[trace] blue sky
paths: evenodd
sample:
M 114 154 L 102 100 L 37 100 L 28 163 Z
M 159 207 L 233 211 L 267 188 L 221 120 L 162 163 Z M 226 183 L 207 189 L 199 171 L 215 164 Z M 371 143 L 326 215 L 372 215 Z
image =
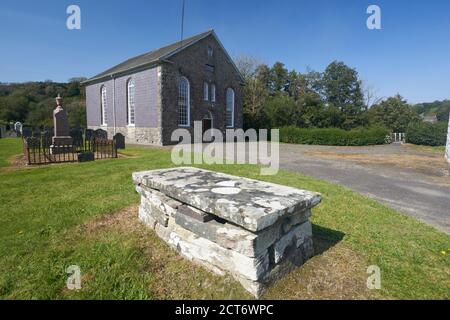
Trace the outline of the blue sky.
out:
M 268 64 L 281 61 L 290 69 L 305 71 L 308 67 L 321 72 L 332 60 L 341 60 L 357 70 L 364 81 L 375 88 L 379 97 L 390 96 L 398 92 L 411 102 L 422 102 L 450 98 L 450 0 L 423 1 L 392 0 L 388 1 L 340 0 L 290 1 L 286 0 L 268 1 L 242 0 L 238 1 L 186 0 L 185 35 L 189 36 L 213 28 L 231 55 L 251 55 Z M 90 77 L 128 58 L 180 39 L 181 0 L 130 0 L 124 1 L 86 0 L 82 1 L 50 0 L 33 1 L 15 0 L 1 0 L 0 5 L 0 82 L 19 82 L 37 80 L 67 81 L 70 77 L 81 76 Z M 72 4 L 80 5 L 82 15 L 82 29 L 69 31 L 66 27 L 66 8 Z M 371 4 L 380 5 L 382 13 L 382 30 L 368 30 L 366 26 L 366 9 Z

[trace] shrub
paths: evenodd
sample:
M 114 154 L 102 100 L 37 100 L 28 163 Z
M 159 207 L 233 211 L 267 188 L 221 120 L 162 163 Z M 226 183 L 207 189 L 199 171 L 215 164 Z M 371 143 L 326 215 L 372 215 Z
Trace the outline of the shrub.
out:
M 280 141 L 286 143 L 322 145 L 351 146 L 356 146 L 371 145 L 384 144 L 389 131 L 383 127 L 376 127 L 356 128 L 348 131 L 336 128 L 319 128 L 307 129 L 295 127 L 285 127 L 280 129 Z
M 412 124 L 408 126 L 406 133 L 406 142 L 419 145 L 438 146 L 442 146 L 446 144 L 447 134 L 447 122 L 442 122 L 434 123 L 434 124 L 422 122 L 418 122 Z

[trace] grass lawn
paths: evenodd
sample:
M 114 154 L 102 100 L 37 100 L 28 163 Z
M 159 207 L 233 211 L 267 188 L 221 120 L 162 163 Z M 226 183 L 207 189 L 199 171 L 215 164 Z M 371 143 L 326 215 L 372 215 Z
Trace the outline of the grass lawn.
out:
M 139 148 L 126 149 L 124 158 L 79 164 L 67 164 L 33 168 L 5 168 L 8 158 L 21 151 L 20 139 L 0 139 L 0 187 L 0 299 L 96 299 L 251 298 L 240 285 L 229 277 L 219 277 L 182 259 L 136 220 L 139 198 L 133 188 L 131 177 L 133 171 L 171 167 L 170 152 L 161 149 Z M 205 168 L 315 191 L 323 193 L 323 201 L 313 212 L 316 256 L 274 286 L 262 297 L 266 299 L 357 298 L 411 299 L 415 298 L 448 299 L 450 286 L 450 237 L 428 226 L 342 187 L 282 170 L 275 176 L 260 177 L 258 167 L 249 165 L 217 166 Z M 80 266 L 82 274 L 82 289 L 78 291 L 67 291 L 65 283 L 68 276 L 65 271 L 71 264 Z M 377 265 L 381 268 L 382 290 L 366 289 L 367 269 L 369 265 Z

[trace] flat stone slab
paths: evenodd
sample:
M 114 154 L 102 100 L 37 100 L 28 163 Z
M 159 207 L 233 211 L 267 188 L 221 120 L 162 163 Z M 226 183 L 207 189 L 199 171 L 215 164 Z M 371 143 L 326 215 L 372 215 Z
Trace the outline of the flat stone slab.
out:
M 317 205 L 321 200 L 320 194 L 256 180 L 248 179 L 191 167 L 180 167 L 168 169 L 133 173 L 133 179 L 135 184 L 158 190 L 168 196 L 205 212 L 212 214 L 254 232 L 262 230 L 271 226 L 286 215 L 307 210 Z

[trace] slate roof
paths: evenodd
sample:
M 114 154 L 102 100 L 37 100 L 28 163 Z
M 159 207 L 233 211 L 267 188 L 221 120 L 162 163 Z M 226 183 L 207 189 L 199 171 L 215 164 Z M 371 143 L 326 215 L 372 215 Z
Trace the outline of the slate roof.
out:
M 181 50 L 212 34 L 215 35 L 213 30 L 209 30 L 204 32 L 183 40 L 171 44 L 146 53 L 132 58 L 125 61 L 93 77 L 85 81 L 83 84 L 88 84 L 97 80 L 114 75 L 120 74 L 136 68 L 143 67 L 147 65 L 152 65 L 162 61 L 164 58 Z

